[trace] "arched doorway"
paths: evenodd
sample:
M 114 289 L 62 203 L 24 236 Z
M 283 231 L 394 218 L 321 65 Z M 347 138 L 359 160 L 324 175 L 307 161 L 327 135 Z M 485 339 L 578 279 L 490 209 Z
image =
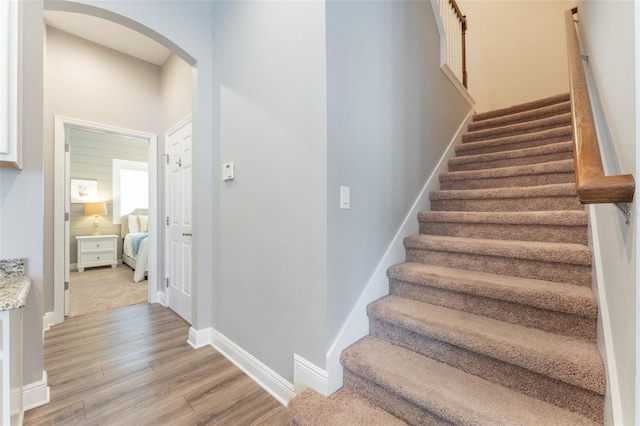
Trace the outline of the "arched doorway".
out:
M 64 165 L 64 129 L 66 124 L 73 123 L 91 127 L 95 127 L 94 121 L 106 122 L 89 115 L 89 120 L 85 120 L 85 116 L 75 115 L 73 118 L 63 118 L 56 123 L 56 135 L 60 141 L 54 143 L 54 193 L 53 197 L 54 225 L 54 248 L 53 252 L 54 262 L 54 281 L 53 289 L 54 309 L 52 315 L 45 315 L 45 328 L 49 326 L 63 321 L 64 317 L 65 289 L 67 281 L 64 276 L 68 273 L 67 262 L 60 259 L 64 252 L 65 240 L 65 220 L 66 210 L 62 195 L 65 190 Z M 115 38 L 113 26 L 117 25 L 125 31 L 124 40 L 129 36 L 131 41 L 135 34 L 149 37 L 169 49 L 172 53 L 192 67 L 196 60 L 164 36 L 130 19 L 116 13 L 84 4 L 64 2 L 45 3 L 45 8 L 52 8 L 59 12 L 93 18 L 89 26 L 89 32 L 97 29 L 96 21 L 102 21 L 108 26 L 106 31 L 110 38 Z M 165 273 L 162 265 L 162 246 L 164 214 L 163 209 L 162 193 L 160 191 L 158 198 L 154 199 L 155 205 L 150 209 L 156 212 L 151 233 L 157 237 L 151 247 L 150 253 L 149 294 L 149 302 L 162 301 L 162 285 Z M 162 170 L 155 168 L 155 180 L 162 179 Z M 171 125 L 166 125 L 156 133 L 162 134 Z M 137 126 L 123 126 L 126 134 L 128 128 L 137 128 Z M 141 132 L 142 136 L 151 141 L 146 132 Z M 165 159 L 153 153 L 156 160 Z M 122 126 L 112 126 L 122 131 Z M 192 91 L 196 85 L 189 85 Z M 110 120 L 110 124 L 115 122 Z

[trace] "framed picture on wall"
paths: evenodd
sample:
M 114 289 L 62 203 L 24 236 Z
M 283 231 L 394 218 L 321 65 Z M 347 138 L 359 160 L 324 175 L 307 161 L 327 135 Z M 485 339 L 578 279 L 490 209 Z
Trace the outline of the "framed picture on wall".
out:
M 70 186 L 70 203 L 78 203 L 95 202 L 97 198 L 97 192 L 98 186 L 96 180 L 89 180 L 71 179 Z

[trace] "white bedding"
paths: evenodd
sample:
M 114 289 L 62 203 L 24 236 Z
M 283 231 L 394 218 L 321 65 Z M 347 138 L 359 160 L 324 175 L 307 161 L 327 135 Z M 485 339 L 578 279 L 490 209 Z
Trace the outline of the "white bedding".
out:
M 130 233 L 125 235 L 123 243 L 123 253 L 130 257 L 135 259 L 136 264 L 134 272 L 134 282 L 139 282 L 145 279 L 145 275 L 148 271 L 148 257 L 149 255 L 148 238 L 144 238 L 140 243 L 137 255 L 134 258 L 132 248 L 131 239 L 132 235 L 138 234 L 140 233 Z

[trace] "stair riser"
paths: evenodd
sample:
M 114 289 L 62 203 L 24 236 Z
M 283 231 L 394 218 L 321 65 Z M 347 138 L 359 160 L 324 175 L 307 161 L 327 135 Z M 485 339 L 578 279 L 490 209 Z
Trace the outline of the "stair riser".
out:
M 420 234 L 459 237 L 505 240 L 538 241 L 543 242 L 566 243 L 587 244 L 588 240 L 586 226 L 523 225 L 503 224 L 468 223 L 458 222 L 419 222 Z
M 496 168 L 519 166 L 543 163 L 548 162 L 568 160 L 573 159 L 573 151 L 563 151 L 563 152 L 541 155 L 520 157 L 508 159 L 500 159 L 492 161 L 481 161 L 473 163 L 458 163 L 450 160 L 448 169 L 452 172 L 461 171 L 465 171 L 484 170 Z
M 484 199 L 466 199 L 458 200 L 454 199 L 442 200 L 431 200 L 431 211 L 493 211 L 497 212 L 520 211 L 542 211 L 565 210 L 584 210 L 584 206 L 581 205 L 576 196 L 569 196 L 565 197 L 548 197 L 526 198 Z
M 376 336 L 467 372 L 563 408 L 568 408 L 598 422 L 602 422 L 604 397 L 596 393 L 522 368 L 514 365 L 409 331 L 375 318 L 370 318 L 370 334 Z
M 428 264 L 503 275 L 537 279 L 555 282 L 563 282 L 576 285 L 591 286 L 591 267 L 582 265 L 510 258 L 506 257 L 489 256 L 452 252 L 425 250 L 413 248 L 407 248 L 406 261 Z
M 573 171 L 569 172 L 564 172 L 516 176 L 501 177 L 478 179 L 479 178 L 441 181 L 441 190 L 460 190 L 477 189 L 500 188 L 524 187 L 544 185 L 570 183 L 575 182 L 575 176 Z
M 562 116 L 558 117 L 544 117 L 549 119 L 546 122 L 537 120 L 528 122 L 519 123 L 514 123 L 506 127 L 499 126 L 486 128 L 482 129 L 472 130 L 462 136 L 462 143 L 466 143 L 492 139 L 500 137 L 505 137 L 514 136 L 538 132 L 555 128 L 567 126 L 572 124 L 570 117 L 566 118 Z M 515 124 L 518 126 L 512 126 Z
M 547 310 L 512 302 L 504 301 L 476 295 L 448 290 L 427 285 L 417 284 L 391 279 L 390 284 L 390 294 L 406 298 L 462 311 L 532 328 L 596 342 L 596 319 Z
M 476 142 L 477 145 L 467 144 L 456 146 L 456 156 L 464 156 L 493 153 L 538 147 L 567 141 L 568 136 L 564 135 L 560 135 L 560 136 L 511 142 L 507 141 L 500 144 L 491 144 L 483 142 Z
M 344 368 L 344 386 L 354 391 L 367 398 L 374 403 L 397 417 L 412 425 L 447 426 L 452 424 L 425 409 L 391 392 L 386 388 L 354 372 L 347 368 Z

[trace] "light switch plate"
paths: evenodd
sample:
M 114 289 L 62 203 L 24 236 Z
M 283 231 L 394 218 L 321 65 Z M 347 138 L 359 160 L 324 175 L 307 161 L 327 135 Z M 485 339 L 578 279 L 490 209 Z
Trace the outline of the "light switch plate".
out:
M 234 163 L 231 162 L 223 164 L 222 177 L 223 181 L 233 180 L 235 177 L 235 170 Z
M 350 187 L 345 186 L 341 186 L 340 189 L 340 209 L 350 209 Z

